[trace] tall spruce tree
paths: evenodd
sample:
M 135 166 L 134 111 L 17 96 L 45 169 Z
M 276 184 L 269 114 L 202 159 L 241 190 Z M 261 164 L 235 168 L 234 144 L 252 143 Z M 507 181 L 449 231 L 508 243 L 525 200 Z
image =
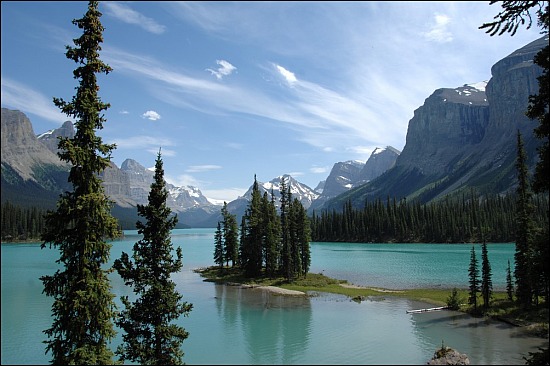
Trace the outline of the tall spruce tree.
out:
M 284 175 L 281 179 L 280 192 L 281 193 L 280 206 L 281 234 L 281 249 L 280 264 L 279 268 L 283 276 L 288 280 L 292 280 L 292 262 L 291 243 L 290 220 L 290 211 L 291 193 L 289 187 L 287 187 Z
M 481 292 L 483 300 L 483 305 L 485 309 L 489 309 L 490 302 L 492 295 L 492 275 L 491 268 L 489 260 L 488 255 L 487 243 L 484 241 L 482 245 L 482 271 L 481 288 Z
M 136 227 L 143 238 L 134 244 L 132 257 L 133 262 L 125 252 L 114 262 L 114 267 L 128 286 L 132 286 L 137 299 L 131 303 L 128 296 L 120 297 L 125 308 L 116 323 L 124 330 L 123 343 L 117 350 L 122 361 L 128 360 L 142 364 L 156 364 L 161 365 L 182 364 L 184 354 L 180 347 L 189 334 L 184 328 L 173 323 L 182 315 L 187 316 L 192 309 L 192 305 L 182 301 L 183 296 L 176 291 L 176 285 L 169 277 L 182 269 L 182 254 L 181 247 L 176 248 L 176 259 L 172 254 L 171 231 L 177 223 L 177 216 L 171 216 L 171 210 L 166 204 L 168 193 L 164 179 L 163 163 L 160 150 L 156 158 L 154 181 L 151 186 L 147 205 L 138 205 L 138 215 L 146 219 L 145 224 L 138 220 Z
M 112 69 L 99 58 L 104 29 L 100 21 L 101 14 L 97 1 L 90 1 L 84 17 L 71 22 L 84 32 L 80 37 L 73 40 L 75 47 L 67 46 L 65 56 L 79 65 L 72 73 L 79 83 L 71 102 L 58 98 L 53 98 L 54 103 L 62 112 L 75 119 L 75 137 L 60 139 L 58 146 L 60 159 L 71 164 L 68 180 L 72 185 L 73 191 L 62 194 L 58 201 L 56 211 L 49 211 L 46 216 L 41 248 L 48 244 L 59 249 L 60 257 L 56 262 L 62 265 L 63 269 L 57 270 L 54 275 L 47 275 L 40 278 L 44 285 L 44 293 L 54 299 L 52 307 L 53 326 L 43 332 L 48 336 L 46 351 L 52 354 L 51 362 L 55 364 L 112 364 L 114 355 L 108 346 L 115 333 L 112 320 L 116 313 L 107 272 L 102 266 L 108 261 L 111 247 L 105 240 L 119 236 L 116 219 L 110 213 L 112 203 L 105 194 L 99 174 L 109 165 L 111 152 L 116 146 L 103 144 L 101 137 L 95 135 L 95 129 L 102 130 L 105 120 L 101 112 L 109 108 L 109 104 L 103 103 L 98 94 L 97 74 L 103 73 L 108 74 Z
M 265 192 L 262 201 L 264 217 L 264 227 L 265 231 L 264 240 L 264 259 L 266 271 L 266 276 L 273 277 L 276 275 L 278 267 L 278 262 L 280 238 L 281 233 L 280 230 L 280 221 L 276 210 L 274 193 L 272 189 L 271 194 L 271 199 L 268 199 L 267 191 Z
M 469 268 L 469 294 L 468 303 L 473 306 L 474 313 L 477 312 L 477 301 L 478 293 L 480 289 L 480 285 L 478 269 L 478 261 L 476 257 L 475 248 L 476 247 L 472 246 L 471 253 L 470 263 Z
M 224 246 L 223 235 L 222 231 L 221 224 L 219 221 L 217 224 L 217 228 L 215 232 L 214 241 L 215 241 L 214 258 L 214 263 L 219 265 L 220 268 L 223 268 L 224 260 Z
M 262 246 L 264 229 L 263 231 L 262 199 L 256 178 L 254 175 L 254 181 L 251 200 L 243 217 L 246 222 L 243 227 L 245 230 L 241 249 L 242 261 L 242 265 L 246 275 L 250 277 L 258 277 L 261 273 L 263 261 L 263 255 Z
M 223 226 L 222 231 L 223 235 L 224 249 L 224 257 L 227 265 L 229 265 L 229 261 L 231 261 L 233 267 L 238 261 L 239 237 L 239 231 L 237 222 L 236 215 L 232 214 L 228 211 L 227 204 L 225 201 L 222 208 Z
M 512 275 L 510 264 L 510 262 L 508 259 L 506 274 L 506 287 L 507 299 L 511 301 L 513 300 L 513 296 L 514 290 Z
M 516 281 L 516 296 L 517 300 L 522 307 L 529 307 L 532 302 L 532 296 L 533 292 L 531 268 L 532 262 L 532 258 L 533 224 L 532 218 L 533 212 L 532 194 L 530 189 L 526 159 L 526 155 L 521 134 L 518 129 L 517 134 L 517 154 L 516 165 L 518 181 L 518 185 L 516 191 L 517 195 L 516 210 L 516 237 L 515 268 L 514 273 Z
M 300 202 L 298 202 L 299 205 L 297 213 L 298 228 L 297 239 L 298 244 L 299 248 L 301 267 L 302 272 L 299 274 L 306 276 L 309 270 L 311 263 L 311 253 L 310 249 L 311 233 L 311 226 L 307 214 L 306 210 Z

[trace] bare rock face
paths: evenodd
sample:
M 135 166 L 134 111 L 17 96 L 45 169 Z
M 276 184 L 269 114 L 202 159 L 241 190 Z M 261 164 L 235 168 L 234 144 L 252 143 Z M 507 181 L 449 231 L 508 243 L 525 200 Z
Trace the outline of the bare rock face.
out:
M 387 197 L 410 197 L 426 203 L 451 194 L 459 195 L 472 189 L 485 194 L 505 194 L 514 190 L 517 185 L 515 161 L 516 155 L 517 131 L 521 131 L 530 171 L 534 170 L 537 154 L 536 150 L 541 142 L 533 132 L 539 121 L 527 119 L 528 97 L 539 93 L 538 77 L 542 74 L 542 68 L 532 62 L 534 57 L 548 42 L 548 34 L 521 48 L 494 64 L 491 79 L 453 88 L 436 89 L 414 113 L 413 118 L 409 122 L 405 146 L 397 158 L 394 166 L 378 178 L 355 188 L 344 196 L 336 197 L 324 205 L 328 209 L 340 209 L 346 201 L 351 201 L 354 206 L 361 207 L 366 200 L 383 199 Z
M 357 181 L 353 183 L 356 186 L 363 184 L 376 178 L 394 166 L 397 158 L 400 154 L 400 151 L 388 145 L 386 148 L 376 148 L 372 153 L 360 172 Z
M 435 352 L 433 358 L 426 363 L 429 365 L 469 365 L 470 363 L 469 359 L 466 354 L 462 354 L 459 352 L 449 347 L 442 347 Z
M 51 151 L 55 154 L 57 154 L 59 150 L 58 149 L 59 137 L 72 138 L 75 136 L 75 130 L 73 125 L 71 121 L 66 121 L 60 128 L 54 129 L 46 132 L 38 136 L 37 135 L 37 139 L 45 145 Z
M 39 141 L 34 133 L 31 123 L 27 116 L 20 111 L 1 108 L 1 139 L 2 165 L 11 167 L 22 179 L 34 181 L 44 185 L 54 185 L 53 180 L 49 177 L 47 173 L 43 173 L 41 177 L 37 177 L 37 172 L 47 172 L 49 169 L 68 170 L 67 165 L 59 160 L 56 154 L 52 152 L 43 144 Z M 41 181 L 49 181 L 45 183 Z

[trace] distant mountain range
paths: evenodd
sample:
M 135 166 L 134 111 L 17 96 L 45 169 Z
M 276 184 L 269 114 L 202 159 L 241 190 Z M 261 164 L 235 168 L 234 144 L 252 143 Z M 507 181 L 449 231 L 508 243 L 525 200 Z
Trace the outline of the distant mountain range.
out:
M 473 188 L 482 193 L 506 193 L 515 187 L 516 129 L 521 130 L 532 170 L 535 164 L 538 141 L 532 134 L 537 123 L 524 117 L 529 95 L 538 93 L 537 78 L 542 70 L 532 62 L 534 54 L 549 42 L 546 36 L 516 51 L 493 66 L 491 81 L 467 84 L 454 89 L 446 88 L 438 89 L 414 112 L 414 116 L 409 122 L 406 144 L 402 153 L 390 146 L 374 149 L 367 162 L 349 161 L 335 163 L 328 177 L 313 189 L 289 176 L 277 177 L 266 183 L 259 182 L 260 190 L 269 194 L 273 191 L 277 200 L 280 196 L 280 183 L 283 178 L 290 187 L 293 197 L 298 198 L 309 212 L 340 208 L 348 199 L 355 207 L 362 207 L 366 200 L 391 197 L 416 199 L 427 202 L 452 194 L 459 194 Z M 20 205 L 53 208 L 61 192 L 70 188 L 67 182 L 69 166 L 57 158 L 57 136 L 74 137 L 74 128 L 71 122 L 66 122 L 59 128 L 37 135 L 33 131 L 31 122 L 22 112 L 2 108 L 1 120 L 2 186 L 2 202 L 7 201 Z M 113 213 L 125 228 L 133 229 L 138 218 L 136 204 L 146 204 L 154 173 L 132 159 L 126 159 L 119 168 L 113 163 L 102 175 L 106 192 L 116 204 Z M 220 207 L 212 202 L 195 186 L 177 187 L 167 184 L 169 195 L 167 205 L 178 214 L 180 224 L 195 227 L 214 227 L 221 218 Z M 228 204 L 229 211 L 240 217 L 244 212 L 251 194 L 251 188 L 240 197 Z
M 68 120 L 61 127 L 36 135 L 33 130 L 31 122 L 23 112 L 2 108 L 2 201 L 7 201 L 24 206 L 36 205 L 53 209 L 61 191 L 69 189 L 67 179 L 69 166 L 58 159 L 58 137 L 75 137 L 74 125 Z M 137 204 L 147 205 L 150 187 L 154 180 L 154 172 L 146 168 L 134 159 L 126 159 L 119 168 L 114 163 L 101 174 L 106 194 L 116 203 L 113 213 L 126 228 L 133 228 L 138 218 L 136 208 Z M 319 198 L 325 201 L 351 188 L 359 176 L 370 177 L 378 171 L 388 169 L 395 162 L 395 158 L 384 167 L 381 158 L 388 149 L 377 149 L 367 163 L 357 162 L 337 162 L 326 181 L 324 192 L 319 193 L 288 175 L 281 177 L 277 177 L 266 183 L 260 183 L 260 190 L 269 194 L 273 191 L 278 202 L 280 195 L 280 184 L 283 177 L 290 188 L 293 198 L 298 198 L 307 210 Z M 180 225 L 198 227 L 214 227 L 220 218 L 220 205 L 212 202 L 202 194 L 199 188 L 191 186 L 179 187 L 167 183 L 168 196 L 167 204 L 180 218 Z M 240 197 L 232 202 L 228 202 L 229 211 L 242 217 L 251 195 L 252 186 Z M 337 179 L 333 181 L 332 176 L 341 175 L 350 164 L 359 169 L 366 168 L 365 173 L 350 180 Z

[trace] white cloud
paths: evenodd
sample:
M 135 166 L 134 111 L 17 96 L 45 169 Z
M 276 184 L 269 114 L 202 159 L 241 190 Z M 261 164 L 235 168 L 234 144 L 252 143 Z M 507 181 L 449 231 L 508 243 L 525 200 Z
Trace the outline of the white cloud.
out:
M 330 168 L 328 167 L 313 167 L 309 169 L 310 172 L 316 174 L 322 174 L 326 173 L 330 171 Z
M 74 119 L 61 112 L 53 103 L 51 98 L 46 98 L 44 95 L 28 86 L 3 76 L 1 78 L 1 95 L 2 105 L 22 111 L 24 113 L 30 113 L 60 124 L 65 121 L 69 120 L 74 121 Z
M 169 139 L 162 138 L 158 138 L 147 136 L 132 136 L 134 137 L 121 138 L 108 142 L 117 144 L 117 148 L 134 148 L 150 150 L 154 152 L 154 154 L 158 153 L 159 146 L 162 147 L 162 154 L 165 154 L 164 146 L 175 146 L 175 143 Z
M 218 165 L 197 165 L 193 166 L 189 166 L 189 168 L 185 171 L 190 173 L 197 172 L 203 172 L 221 169 L 222 167 Z
M 191 186 L 197 187 L 201 187 L 205 184 L 204 183 L 190 175 L 186 174 L 179 175 L 175 178 L 174 178 L 167 174 L 165 174 L 165 181 L 178 187 Z
M 424 37 L 429 40 L 441 43 L 451 42 L 453 39 L 452 33 L 448 30 L 448 26 L 452 20 L 447 15 L 439 14 L 434 14 L 435 23 L 428 32 L 423 33 Z
M 225 76 L 226 76 L 230 75 L 233 71 L 237 69 L 237 68 L 227 61 L 223 60 L 216 60 L 216 63 L 221 66 L 216 70 L 211 69 L 209 68 L 205 70 L 211 72 L 212 75 L 215 75 L 218 80 L 220 80 Z
M 145 30 L 151 33 L 157 34 L 161 34 L 165 32 L 166 28 L 164 25 L 159 24 L 154 20 L 150 18 L 145 16 L 123 4 L 116 2 L 108 2 L 108 1 L 101 4 L 107 8 L 107 14 L 112 16 L 126 23 L 130 24 L 134 24 L 139 26 Z
M 122 110 L 118 113 L 121 114 L 125 115 L 130 113 L 126 110 Z
M 154 121 L 161 119 L 161 116 L 155 111 L 149 110 L 142 114 L 142 118 L 145 118 Z
M 350 146 L 352 147 L 348 147 L 346 150 L 351 152 L 355 154 L 367 156 L 367 157 L 370 156 L 375 149 L 377 147 L 369 146 Z
M 237 188 L 215 189 L 202 189 L 201 187 L 201 192 L 212 202 L 219 204 L 223 204 L 224 201 L 228 203 L 236 199 L 240 196 L 244 195 L 244 194 L 248 189 L 248 187 L 244 188 Z
M 174 150 L 166 149 L 162 149 L 161 151 L 162 157 L 172 157 L 177 155 L 177 152 Z M 156 156 L 158 153 L 159 149 L 157 148 L 151 148 L 146 150 L 148 151 L 148 152 Z M 154 168 L 153 169 L 154 171 Z
M 295 74 L 290 71 L 279 65 L 275 64 L 275 66 L 277 70 L 284 78 L 288 83 L 292 85 L 293 84 L 297 82 L 297 77 L 296 79 Z

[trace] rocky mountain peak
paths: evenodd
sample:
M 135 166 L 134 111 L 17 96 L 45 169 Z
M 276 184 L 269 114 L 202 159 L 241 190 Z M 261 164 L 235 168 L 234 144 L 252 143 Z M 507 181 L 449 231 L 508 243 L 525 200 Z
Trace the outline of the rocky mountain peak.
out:
M 138 162 L 136 160 L 127 158 L 129 159 L 124 160 L 122 164 L 120 169 L 131 173 L 143 173 L 148 172 L 152 173 L 152 172 L 148 170 Z
M 363 184 L 376 178 L 394 166 L 400 151 L 399 151 L 391 146 L 386 146 L 386 148 L 375 148 L 359 173 L 353 185 L 354 187 Z
M 46 146 L 47 146 L 50 151 L 57 154 L 58 150 L 59 137 L 73 138 L 75 134 L 74 124 L 70 121 L 66 121 L 60 128 L 50 130 L 37 136 L 37 139 L 42 142 Z
M 49 150 L 48 147 L 39 141 L 35 134 L 31 123 L 27 116 L 21 111 L 1 108 L 1 138 L 2 166 L 9 165 L 22 179 L 36 181 L 35 171 L 41 167 L 43 169 L 52 166 L 62 170 L 67 168 L 66 164 L 60 161 L 56 154 Z

